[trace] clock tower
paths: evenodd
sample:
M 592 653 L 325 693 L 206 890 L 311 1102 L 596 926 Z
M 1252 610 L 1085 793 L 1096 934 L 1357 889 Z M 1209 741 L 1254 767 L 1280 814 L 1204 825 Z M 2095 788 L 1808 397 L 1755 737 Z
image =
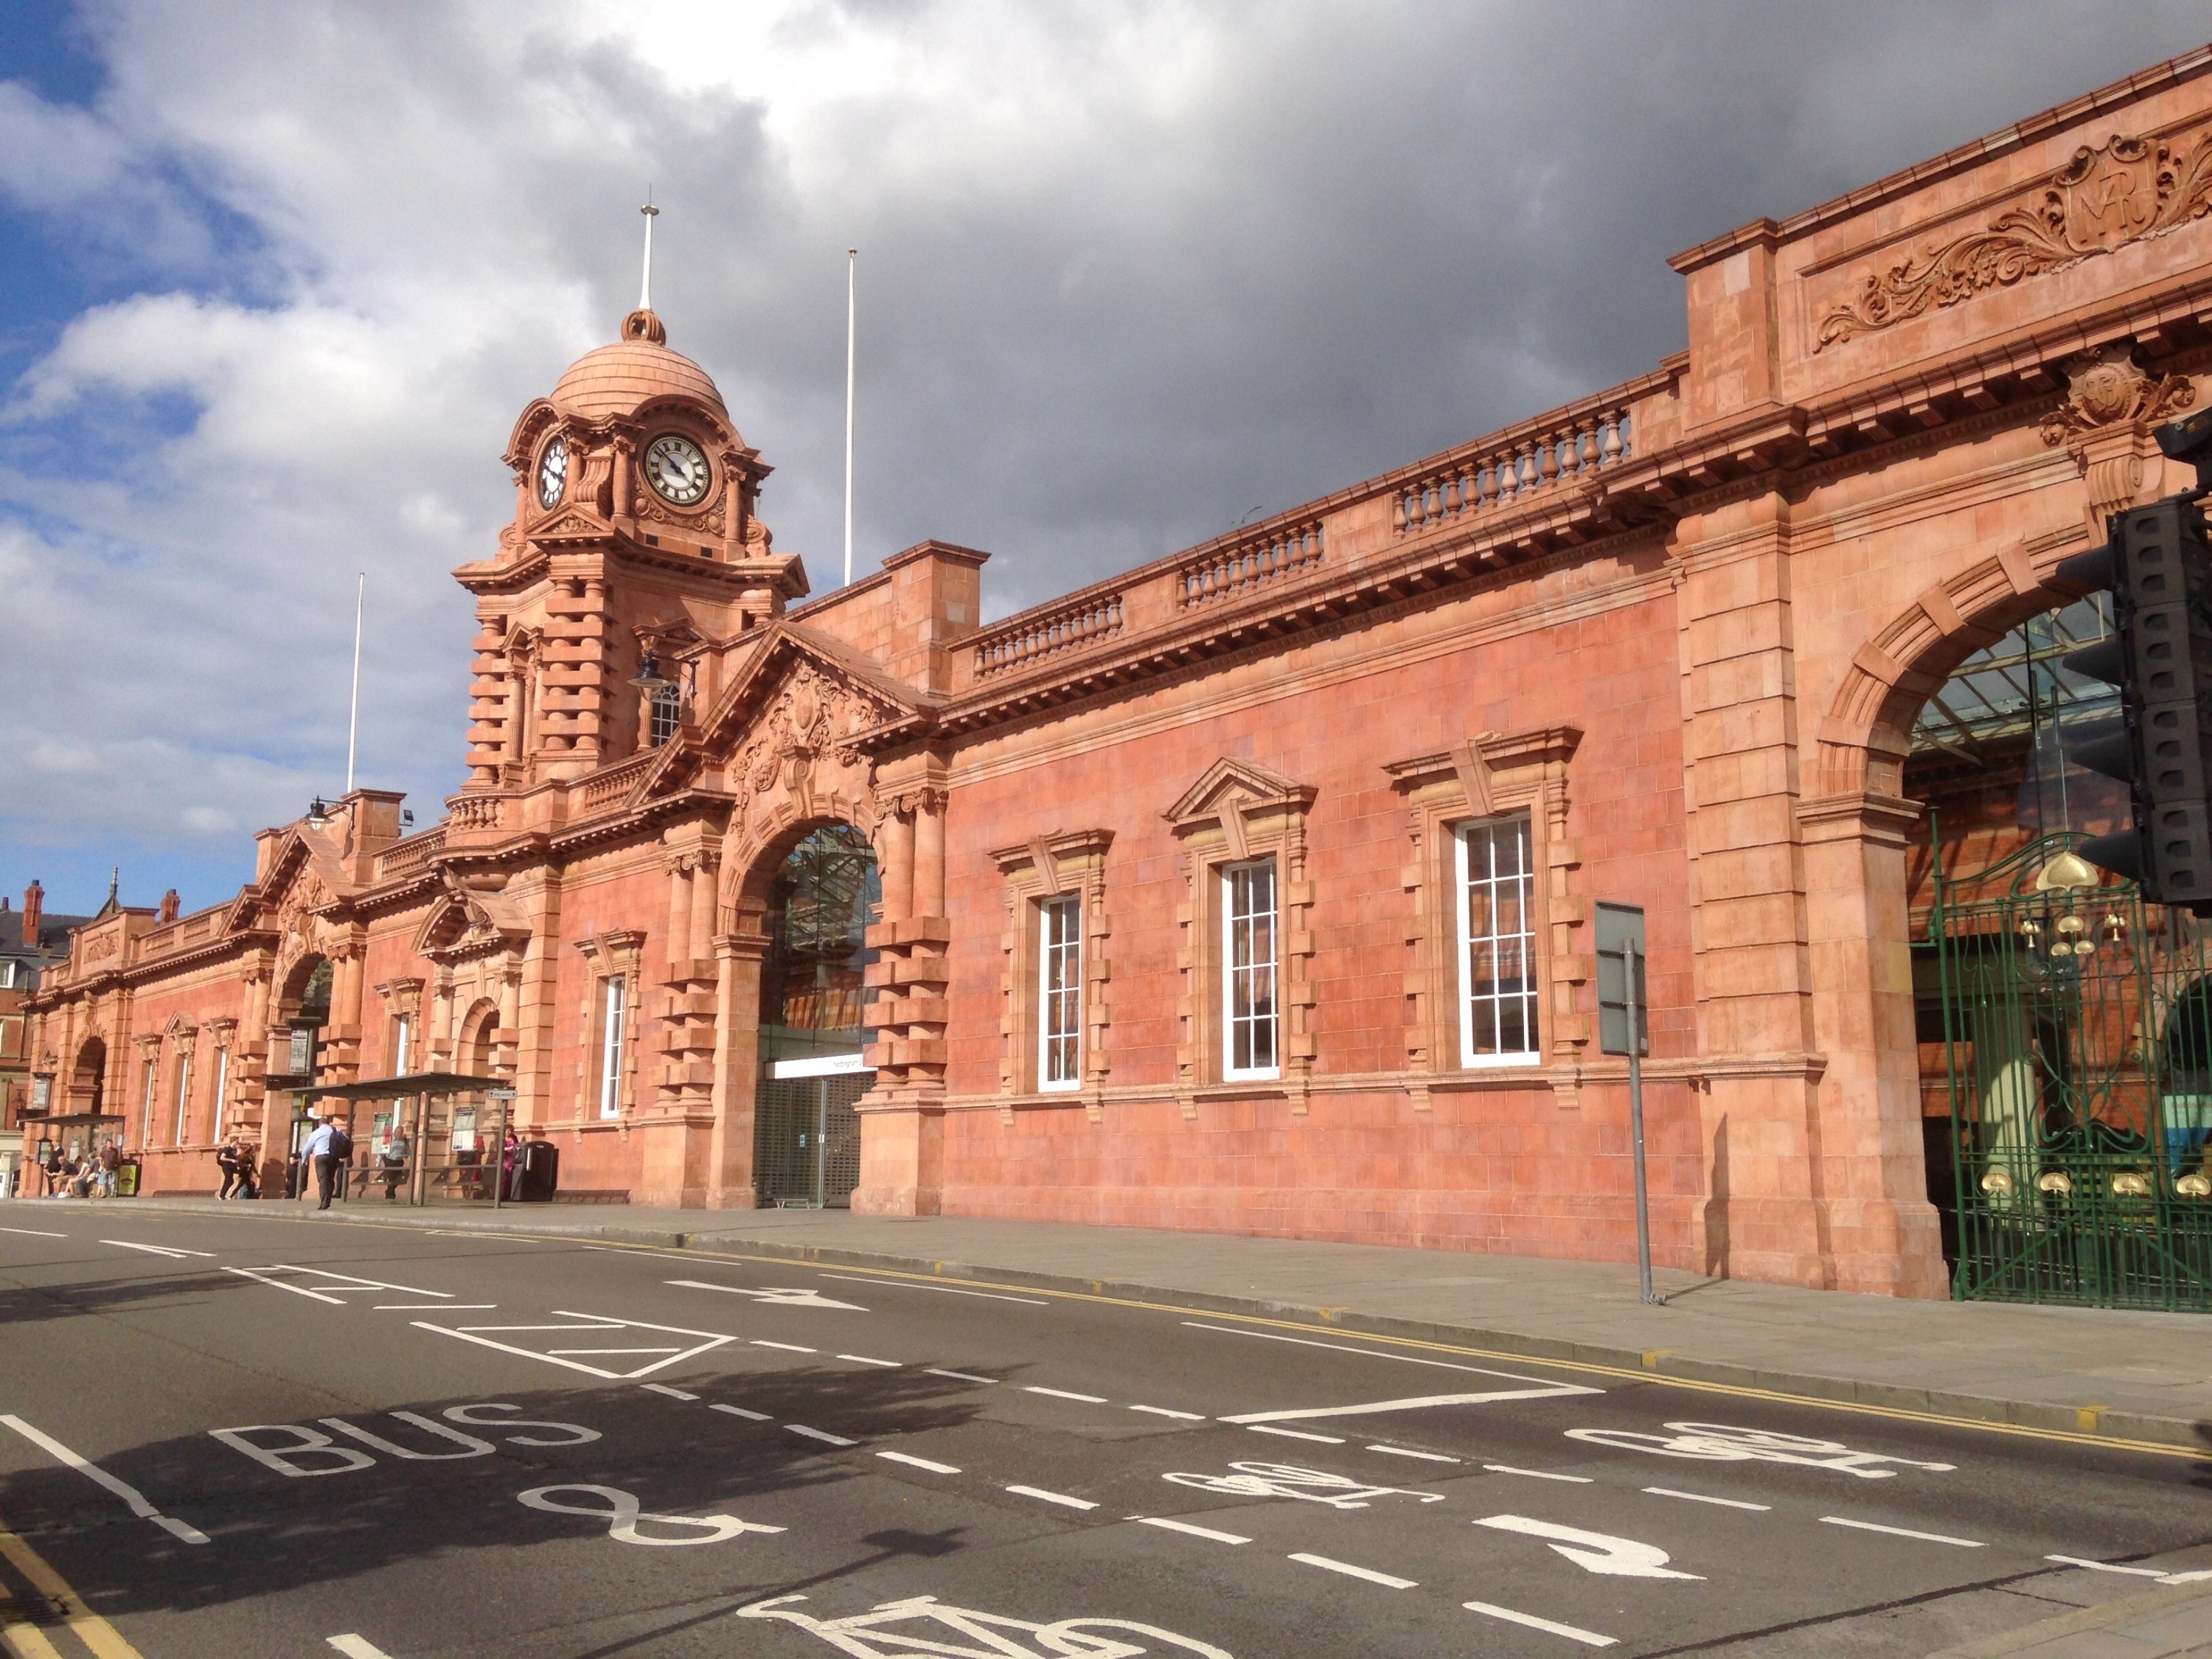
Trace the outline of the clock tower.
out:
M 769 469 L 737 432 L 714 381 L 698 364 L 668 348 L 660 318 L 644 307 L 624 318 L 617 341 L 587 352 L 520 414 L 504 458 L 516 478 L 516 511 L 493 556 L 454 572 L 478 603 L 465 795 L 525 789 L 543 781 L 573 779 L 658 744 L 699 711 L 685 656 L 703 642 L 729 640 L 774 618 L 808 589 L 799 558 L 775 553 L 756 505 Z M 649 657 L 668 688 L 641 690 L 632 684 Z

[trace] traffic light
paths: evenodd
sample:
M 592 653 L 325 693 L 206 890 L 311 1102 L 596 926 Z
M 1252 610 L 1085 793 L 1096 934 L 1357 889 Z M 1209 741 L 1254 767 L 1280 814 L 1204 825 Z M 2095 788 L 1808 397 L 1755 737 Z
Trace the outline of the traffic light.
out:
M 2079 850 L 2088 861 L 2138 883 L 2146 899 L 2212 915 L 2212 553 L 2198 491 L 2112 514 L 2106 545 L 2064 560 L 2057 574 L 2070 586 L 2111 591 L 2114 633 L 2098 644 L 2069 653 L 2061 660 L 2069 671 L 2119 688 L 2118 717 L 2065 744 L 2068 757 L 2085 768 L 2130 784 L 2133 828 L 2091 840 Z M 2159 436 L 2178 459 L 2195 459 L 2211 428 L 2196 435 L 2167 428 Z M 2204 427 L 2202 416 L 2175 427 Z

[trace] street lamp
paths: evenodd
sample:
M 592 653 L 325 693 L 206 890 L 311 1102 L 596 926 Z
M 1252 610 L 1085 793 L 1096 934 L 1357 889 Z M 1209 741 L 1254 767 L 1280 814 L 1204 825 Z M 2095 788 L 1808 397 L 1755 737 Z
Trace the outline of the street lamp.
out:
M 643 657 L 638 674 L 629 682 L 633 686 L 649 694 L 655 695 L 677 689 L 677 683 L 662 673 L 654 653 L 649 651 Z
M 327 823 L 329 813 L 327 805 L 319 793 L 312 801 L 306 816 L 306 822 L 309 826 L 319 829 Z

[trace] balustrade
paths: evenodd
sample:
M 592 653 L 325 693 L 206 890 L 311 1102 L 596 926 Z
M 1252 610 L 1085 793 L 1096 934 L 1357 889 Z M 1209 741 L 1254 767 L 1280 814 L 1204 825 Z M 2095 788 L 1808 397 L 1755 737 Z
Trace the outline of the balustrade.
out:
M 394 879 L 414 874 L 425 866 L 432 856 L 445 847 L 446 828 L 441 825 L 390 848 L 379 855 L 376 866 L 380 879 Z
M 1121 593 L 1087 597 L 1043 615 L 1018 618 L 983 636 L 975 643 L 975 674 L 981 681 L 1118 635 L 1124 627 L 1124 605 Z
M 496 795 L 479 794 L 458 796 L 450 804 L 449 829 L 464 830 L 491 830 L 501 826 L 504 798 Z
M 607 805 L 626 795 L 639 778 L 659 757 L 657 751 L 647 751 L 584 779 L 578 786 L 582 805 L 586 811 Z
M 1632 422 L 1626 407 L 1576 417 L 1547 431 L 1468 453 L 1401 487 L 1398 495 L 1395 528 L 1401 534 L 1426 530 L 1466 516 L 1520 503 L 1565 481 L 1582 480 L 1620 464 L 1634 454 Z
M 1183 609 L 1241 597 L 1261 586 L 1304 575 L 1322 562 L 1325 537 L 1321 521 L 1316 520 L 1273 530 L 1249 541 L 1213 549 L 1182 564 L 1175 580 L 1177 603 Z

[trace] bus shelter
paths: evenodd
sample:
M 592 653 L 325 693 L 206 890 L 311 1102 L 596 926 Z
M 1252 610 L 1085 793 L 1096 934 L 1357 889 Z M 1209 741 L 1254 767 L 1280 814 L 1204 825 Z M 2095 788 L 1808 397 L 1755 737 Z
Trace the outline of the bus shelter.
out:
M 301 1089 L 295 1097 L 300 1121 L 305 1122 L 313 1104 L 326 1102 L 345 1103 L 348 1134 L 355 1139 L 354 1107 L 389 1102 L 391 1124 L 410 1130 L 410 1149 L 404 1177 L 410 1205 L 488 1198 L 495 1208 L 514 1196 L 501 1176 L 501 1151 L 510 1127 L 514 1091 L 506 1078 L 448 1073 L 422 1073 Z M 381 1146 L 370 1146 L 371 1158 L 381 1153 Z M 361 1184 L 371 1184 L 374 1164 Z

